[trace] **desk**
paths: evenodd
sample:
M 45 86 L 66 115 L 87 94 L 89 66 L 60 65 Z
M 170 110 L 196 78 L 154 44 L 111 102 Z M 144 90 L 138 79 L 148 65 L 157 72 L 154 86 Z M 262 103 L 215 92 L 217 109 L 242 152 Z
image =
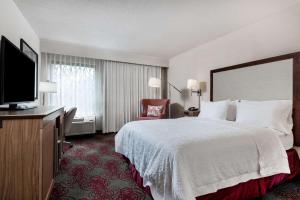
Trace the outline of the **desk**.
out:
M 24 199 L 37 200 L 48 199 L 53 185 L 53 179 L 58 169 L 59 161 L 61 157 L 64 111 L 63 107 L 37 107 L 37 108 L 20 111 L 0 111 L 0 195 L 0 199 Z

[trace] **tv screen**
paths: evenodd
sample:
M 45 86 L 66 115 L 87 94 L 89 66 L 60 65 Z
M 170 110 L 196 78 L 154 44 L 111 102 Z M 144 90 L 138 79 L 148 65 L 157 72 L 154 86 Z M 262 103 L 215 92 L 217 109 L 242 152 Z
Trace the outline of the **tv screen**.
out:
M 0 104 L 15 104 L 19 102 L 27 102 L 35 100 L 35 63 L 18 48 L 3 36 L 2 35 L 1 42 L 0 70 L 1 76 L 0 83 L 1 87 L 0 94 Z

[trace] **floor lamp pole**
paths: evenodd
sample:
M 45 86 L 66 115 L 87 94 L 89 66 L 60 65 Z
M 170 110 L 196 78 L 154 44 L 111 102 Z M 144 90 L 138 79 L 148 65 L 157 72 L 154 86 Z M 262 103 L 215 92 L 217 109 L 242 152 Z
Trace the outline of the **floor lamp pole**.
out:
M 175 90 L 181 94 L 182 94 L 182 91 L 180 90 L 175 86 L 169 82 L 168 83 L 168 91 L 169 97 L 168 97 L 171 102 L 171 89 L 170 90 L 171 87 L 175 89 Z M 171 103 L 169 105 L 169 119 L 171 116 L 171 108 L 170 110 L 171 106 Z

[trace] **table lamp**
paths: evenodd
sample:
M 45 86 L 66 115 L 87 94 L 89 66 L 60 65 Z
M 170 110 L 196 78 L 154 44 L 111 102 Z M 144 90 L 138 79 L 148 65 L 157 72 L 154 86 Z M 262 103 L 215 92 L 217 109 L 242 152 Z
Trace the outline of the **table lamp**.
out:
M 55 82 L 45 81 L 44 82 L 40 82 L 39 89 L 39 91 L 43 93 L 43 106 L 45 106 L 45 97 L 46 93 L 56 93 L 57 91 L 57 84 Z

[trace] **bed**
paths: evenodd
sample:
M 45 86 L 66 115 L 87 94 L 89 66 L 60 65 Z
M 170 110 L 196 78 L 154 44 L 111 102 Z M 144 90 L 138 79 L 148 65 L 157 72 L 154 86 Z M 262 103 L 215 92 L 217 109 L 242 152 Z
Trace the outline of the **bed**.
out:
M 149 192 L 156 199 L 248 199 L 263 195 L 267 190 L 282 182 L 294 178 L 300 171 L 299 157 L 292 147 L 299 144 L 298 118 L 299 114 L 299 89 L 294 89 L 298 85 L 299 77 L 295 78 L 295 73 L 299 73 L 300 54 L 290 54 L 288 55 L 215 70 L 211 74 L 211 100 L 215 101 L 214 97 L 221 100 L 229 97 L 218 93 L 217 86 L 228 82 L 224 76 L 213 76 L 216 73 L 285 60 L 292 60 L 293 92 L 287 93 L 293 100 L 293 111 L 294 127 L 293 134 L 278 134 L 272 129 L 247 125 L 225 120 L 216 120 L 201 118 L 187 118 L 132 122 L 125 125 L 116 136 L 116 151 L 124 155 L 130 164 L 132 172 L 139 185 Z M 256 95 L 257 90 L 250 91 L 247 87 L 248 92 L 236 94 L 224 93 L 230 97 L 236 95 L 244 99 L 250 99 L 244 95 L 250 94 L 251 98 L 262 97 L 260 90 Z M 266 98 L 283 98 L 273 96 L 272 92 L 265 95 Z M 222 77 L 216 81 L 215 77 Z

